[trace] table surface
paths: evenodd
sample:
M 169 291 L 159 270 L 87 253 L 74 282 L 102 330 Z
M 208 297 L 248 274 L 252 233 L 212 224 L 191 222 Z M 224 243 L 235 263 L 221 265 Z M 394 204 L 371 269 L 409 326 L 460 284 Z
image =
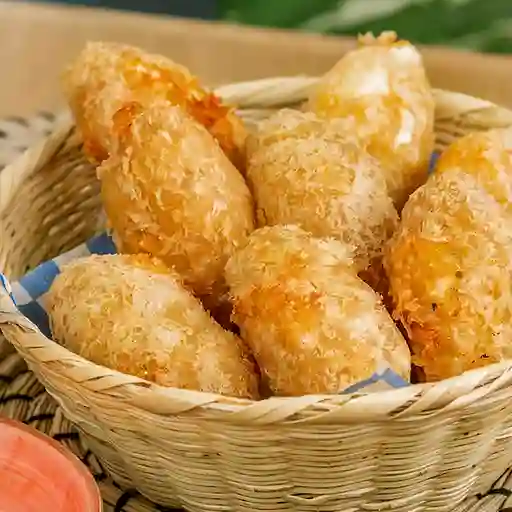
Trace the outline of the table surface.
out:
M 2 65 L 2 79 L 0 83 L 0 117 L 11 115 L 31 116 L 39 110 L 56 111 L 63 106 L 60 78 L 62 71 L 89 40 L 114 40 L 136 45 L 149 51 L 164 54 L 186 65 L 206 83 L 212 85 L 237 81 L 279 76 L 322 74 L 337 61 L 346 50 L 353 47 L 354 39 L 269 29 L 259 29 L 146 14 L 57 5 L 0 0 L 0 61 Z M 430 78 L 436 87 L 462 92 L 512 107 L 512 73 L 511 58 L 462 52 L 436 47 L 424 47 L 423 53 Z

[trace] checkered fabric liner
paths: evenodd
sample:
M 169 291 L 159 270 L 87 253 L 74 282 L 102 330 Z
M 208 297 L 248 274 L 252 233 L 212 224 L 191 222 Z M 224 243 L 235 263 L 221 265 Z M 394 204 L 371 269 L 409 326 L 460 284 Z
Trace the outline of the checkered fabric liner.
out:
M 20 312 L 35 324 L 45 336 L 51 337 L 48 318 L 43 306 L 44 295 L 49 289 L 54 279 L 60 272 L 63 266 L 75 259 L 93 254 L 113 254 L 117 251 L 112 240 L 106 233 L 94 238 L 70 251 L 43 263 L 23 277 L 20 281 L 10 284 L 5 276 L 0 273 L 0 283 L 9 294 Z
M 24 276 L 21 280 L 10 285 L 6 277 L 0 273 L 0 284 L 9 294 L 20 312 L 35 324 L 44 335 L 50 338 L 51 334 L 47 314 L 43 306 L 44 295 L 49 289 L 54 279 L 60 272 L 63 265 L 75 259 L 93 254 L 114 254 L 116 249 L 112 239 L 106 234 L 102 234 L 72 250 L 42 264 Z M 407 386 L 407 382 L 389 369 L 384 369 L 369 378 L 349 387 L 345 392 L 350 393 L 359 392 L 363 393 L 379 391 Z

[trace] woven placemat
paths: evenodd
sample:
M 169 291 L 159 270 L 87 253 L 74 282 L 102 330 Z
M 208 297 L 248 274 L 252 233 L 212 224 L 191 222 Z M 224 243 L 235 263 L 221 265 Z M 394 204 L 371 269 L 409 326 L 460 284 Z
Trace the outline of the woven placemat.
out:
M 104 470 L 79 433 L 65 417 L 53 398 L 49 396 L 22 359 L 0 333 L 0 414 L 22 422 L 35 428 L 59 441 L 69 449 L 88 467 L 98 483 L 103 499 L 105 512 L 170 512 L 170 509 L 153 504 L 133 489 L 122 489 L 106 475 Z M 30 119 L 14 118 L 0 120 L 0 171 L 9 162 L 51 130 L 54 116 L 47 114 L 41 114 Z M 498 479 L 487 493 L 467 499 L 451 512 L 512 512 L 512 467 Z
M 43 136 L 49 134 L 53 125 L 54 117 L 52 114 L 42 113 L 29 119 L 14 117 L 0 119 L 0 169 L 32 145 Z

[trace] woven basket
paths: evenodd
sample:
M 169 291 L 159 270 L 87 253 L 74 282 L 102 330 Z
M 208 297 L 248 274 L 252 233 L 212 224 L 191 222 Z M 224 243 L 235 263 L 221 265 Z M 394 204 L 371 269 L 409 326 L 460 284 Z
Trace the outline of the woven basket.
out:
M 385 511 L 413 512 L 454 510 L 465 498 L 485 492 L 512 463 L 512 361 L 489 366 L 440 383 L 420 385 L 375 394 L 281 398 L 252 402 L 208 394 L 161 387 L 90 363 L 46 338 L 16 310 L 4 291 L 0 295 L 0 327 L 68 417 L 84 434 L 90 447 L 113 478 L 122 486 L 135 487 L 150 499 L 165 506 L 182 506 L 192 511 L 240 511 L 269 510 L 370 512 Z M 81 243 L 96 232 L 100 204 L 94 170 L 84 159 L 69 116 L 63 115 L 53 133 L 0 173 L 0 267 L 12 280 L 35 265 Z M 458 94 L 436 91 L 437 111 L 436 118 L 437 148 L 441 150 L 453 139 L 469 131 L 512 126 L 512 113 L 493 104 Z M 263 117 L 276 108 L 298 105 L 305 99 L 315 79 L 283 78 L 226 86 L 217 91 L 227 100 L 238 104 L 248 121 Z

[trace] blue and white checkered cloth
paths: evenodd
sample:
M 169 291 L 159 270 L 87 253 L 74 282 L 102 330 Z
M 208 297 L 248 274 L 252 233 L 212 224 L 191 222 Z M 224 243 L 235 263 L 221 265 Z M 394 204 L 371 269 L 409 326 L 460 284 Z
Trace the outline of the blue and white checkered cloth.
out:
M 43 305 L 43 298 L 63 265 L 77 258 L 87 256 L 91 254 L 113 254 L 117 251 L 112 240 L 106 233 L 92 239 L 76 248 L 40 265 L 24 276 L 21 280 L 10 285 L 6 277 L 0 273 L 0 284 L 11 297 L 20 312 L 35 324 L 44 335 L 51 338 L 48 317 Z M 394 388 L 400 388 L 409 384 L 389 369 L 385 369 L 381 372 L 375 374 L 370 378 L 351 386 L 344 392 L 372 392 Z
M 117 251 L 111 238 L 106 233 L 94 238 L 72 250 L 42 264 L 24 276 L 21 280 L 10 285 L 6 277 L 0 274 L 0 283 L 10 295 L 20 312 L 35 324 L 43 334 L 50 338 L 48 317 L 42 305 L 42 300 L 63 265 L 77 258 L 87 256 L 91 254 L 112 254 Z

